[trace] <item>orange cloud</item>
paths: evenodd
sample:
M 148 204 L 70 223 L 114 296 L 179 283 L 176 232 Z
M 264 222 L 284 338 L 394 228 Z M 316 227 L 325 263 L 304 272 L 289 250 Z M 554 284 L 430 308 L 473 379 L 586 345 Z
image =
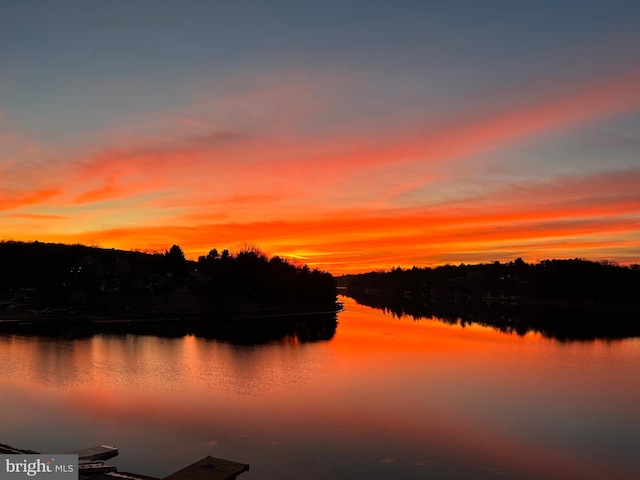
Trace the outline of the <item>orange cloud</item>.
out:
M 252 190 L 262 184 L 273 190 L 303 184 L 321 187 L 323 191 L 346 181 L 356 188 L 365 188 L 352 184 L 357 180 L 353 175 L 365 174 L 375 166 L 413 163 L 426 164 L 470 157 L 533 135 L 560 130 L 640 107 L 640 74 L 630 74 L 625 76 L 576 88 L 501 112 L 490 109 L 470 113 L 464 117 L 451 119 L 438 127 L 426 127 L 414 124 L 394 128 L 393 132 L 369 132 L 365 135 L 342 136 L 334 132 L 328 137 L 299 130 L 286 132 L 287 138 L 279 137 L 280 133 L 253 136 L 241 131 L 225 130 L 202 132 L 202 128 L 174 139 L 164 137 L 128 140 L 123 147 L 109 147 L 88 156 L 82 156 L 70 168 L 74 169 L 67 184 L 72 192 L 87 183 L 106 178 L 122 187 L 110 189 L 104 185 L 75 194 L 77 200 L 97 198 L 108 200 L 110 192 L 114 199 L 146 191 L 161 191 L 182 187 L 199 192 L 205 191 L 206 179 L 220 188 L 231 190 L 240 197 L 253 194 Z M 434 178 L 424 173 L 409 185 L 414 187 Z M 404 191 L 402 187 L 392 187 L 384 198 Z M 296 124 L 291 118 L 286 125 Z
M 14 186 L 0 194 L 0 210 L 17 215 L 44 215 L 39 230 L 29 230 L 24 224 L 10 223 L 17 216 L 0 217 L 0 228 L 18 240 L 47 231 L 47 240 L 95 243 L 123 248 L 165 248 L 178 242 L 192 258 L 214 247 L 229 247 L 243 243 L 257 244 L 270 253 L 297 257 L 335 272 L 449 261 L 456 258 L 480 261 L 530 255 L 552 256 L 575 249 L 573 256 L 606 255 L 627 259 L 634 256 L 633 242 L 638 236 L 640 169 L 554 179 L 543 182 L 524 182 L 505 187 L 483 184 L 483 193 L 444 201 L 434 195 L 423 194 L 425 182 L 437 186 L 441 179 L 456 179 L 456 169 L 449 166 L 452 160 L 467 159 L 545 133 L 559 131 L 640 107 L 640 75 L 634 73 L 605 81 L 588 84 L 509 109 L 486 109 L 427 128 L 422 124 L 398 125 L 386 132 L 370 131 L 366 134 L 340 133 L 339 124 L 330 130 L 316 131 L 304 122 L 337 106 L 319 107 L 318 99 L 296 108 L 309 92 L 296 92 L 294 105 L 277 119 L 278 127 L 208 128 L 184 123 L 179 134 L 122 140 L 114 146 L 71 152 L 66 163 L 53 154 L 28 166 L 3 169 L 3 183 Z M 47 223 L 47 214 L 76 220 L 58 224 Z M 231 102 L 236 113 L 242 112 L 240 95 Z M 392 207 L 398 197 L 408 198 L 403 208 Z M 258 115 L 251 120 L 264 121 L 269 108 Z M 253 99 L 258 102 L 269 93 L 259 92 Z
M 640 107 L 640 73 L 635 72 L 602 81 L 572 87 L 563 91 L 498 112 L 493 108 L 471 112 L 465 116 L 452 119 L 435 127 L 409 125 L 401 129 L 395 128 L 393 133 L 382 132 L 361 138 L 353 137 L 342 139 L 309 153 L 300 152 L 305 162 L 302 167 L 315 170 L 330 167 L 340 172 L 355 168 L 366 168 L 382 164 L 400 164 L 410 162 L 438 162 L 477 155 L 498 147 L 504 147 L 507 143 L 543 133 L 562 131 L 580 124 L 635 110 Z M 296 158 L 290 161 L 296 163 L 300 159 Z
M 8 214 L 2 215 L 6 218 L 18 219 L 35 220 L 62 220 L 68 218 L 61 215 L 39 214 L 32 213 L 28 213 L 20 214 L 14 213 L 12 214 Z
M 98 202 L 104 200 L 116 199 L 124 190 L 113 185 L 108 184 L 101 187 L 90 190 L 76 195 L 71 201 L 72 204 L 82 204 Z
M 481 197 L 441 204 L 437 206 L 374 211 L 367 209 L 338 209 L 309 217 L 300 212 L 285 220 L 238 222 L 221 217 L 212 222 L 203 215 L 198 224 L 190 213 L 183 218 L 179 214 L 163 225 L 149 225 L 86 231 L 59 239 L 63 241 L 97 242 L 124 248 L 166 248 L 178 242 L 193 259 L 213 248 L 228 248 L 241 243 L 255 244 L 272 254 L 296 257 L 335 273 L 401 265 L 406 267 L 459 261 L 472 262 L 521 257 L 533 261 L 554 256 L 611 257 L 632 261 L 640 252 L 637 247 L 640 237 L 637 219 L 640 214 L 640 194 L 634 186 L 640 181 L 640 169 L 622 172 L 578 177 L 560 178 L 553 182 L 542 182 L 512 187 Z
M 5 211 L 14 209 L 43 203 L 59 195 L 62 192 L 56 188 L 50 188 L 31 191 L 20 191 L 0 192 L 0 211 Z

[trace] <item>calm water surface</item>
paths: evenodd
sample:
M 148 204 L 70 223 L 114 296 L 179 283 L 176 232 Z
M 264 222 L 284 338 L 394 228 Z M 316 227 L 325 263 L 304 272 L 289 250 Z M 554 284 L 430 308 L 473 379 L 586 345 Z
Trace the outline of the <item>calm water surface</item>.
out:
M 209 454 L 250 464 L 252 469 L 240 479 L 491 479 L 640 479 L 640 339 L 609 342 L 560 343 L 532 334 L 521 337 L 474 326 L 463 328 L 426 320 L 398 319 L 345 299 L 346 310 L 340 314 L 337 333 L 330 342 L 300 343 L 293 339 L 261 346 L 236 346 L 190 336 L 174 339 L 145 336 L 96 336 L 90 339 L 72 340 L 9 336 L 0 337 L 0 442 L 50 453 L 63 452 L 103 443 L 119 446 L 121 454 L 110 462 L 122 470 L 164 476 Z

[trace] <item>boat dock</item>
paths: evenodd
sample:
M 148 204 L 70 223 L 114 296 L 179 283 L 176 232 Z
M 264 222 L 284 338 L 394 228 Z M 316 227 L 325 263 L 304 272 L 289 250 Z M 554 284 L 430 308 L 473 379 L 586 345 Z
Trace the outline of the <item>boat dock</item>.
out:
M 90 474 L 79 474 L 79 480 L 236 480 L 239 475 L 249 470 L 249 465 L 218 458 L 209 456 L 161 479 L 157 479 L 136 474 L 114 472 Z
M 76 451 L 70 452 L 68 453 L 72 454 L 78 454 L 78 461 L 95 461 L 106 460 L 114 457 L 119 454 L 119 450 L 115 447 L 107 445 L 102 445 Z
M 235 480 L 237 476 L 249 470 L 249 465 L 208 456 L 201 460 L 178 471 L 164 478 L 163 480 Z
M 139 474 L 111 471 L 116 468 L 105 465 L 103 461 L 117 456 L 119 452 L 117 448 L 106 445 L 97 446 L 69 453 L 78 455 L 79 461 L 78 480 L 236 480 L 239 474 L 249 471 L 249 464 L 240 463 L 228 460 L 208 456 L 161 479 Z M 17 449 L 0 443 L 0 453 L 7 454 L 38 454 L 34 451 Z M 94 464 L 99 464 L 100 468 L 93 468 Z M 86 467 L 92 468 L 82 468 L 83 464 Z

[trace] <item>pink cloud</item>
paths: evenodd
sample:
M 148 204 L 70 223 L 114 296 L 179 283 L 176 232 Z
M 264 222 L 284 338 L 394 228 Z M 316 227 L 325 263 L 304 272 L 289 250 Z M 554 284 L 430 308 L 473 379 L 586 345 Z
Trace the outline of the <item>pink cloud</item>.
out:
M 191 193 L 180 198 L 187 205 L 193 193 L 201 196 L 206 190 L 207 179 L 226 197 L 252 197 L 259 188 L 258 195 L 270 195 L 273 189 L 281 190 L 299 185 L 310 185 L 321 195 L 335 191 L 335 185 L 349 183 L 351 188 L 366 190 L 367 185 L 358 185 L 355 176 L 377 165 L 399 165 L 407 163 L 440 163 L 476 155 L 512 142 L 543 133 L 552 132 L 638 108 L 640 104 L 640 76 L 635 73 L 579 87 L 572 91 L 552 94 L 544 99 L 503 112 L 487 111 L 470 112 L 467 116 L 447 121 L 439 127 L 423 127 L 413 124 L 393 128 L 394 133 L 372 132 L 359 136 L 337 134 L 335 128 L 328 135 L 311 133 L 304 126 L 309 109 L 303 108 L 301 112 L 289 104 L 287 138 L 282 138 L 282 132 L 264 127 L 266 134 L 260 133 L 260 125 L 250 127 L 258 130 L 250 135 L 240 130 L 219 129 L 208 132 L 200 126 L 180 130 L 178 137 L 167 137 L 131 139 L 123 145 L 101 149 L 80 156 L 66 168 L 65 184 L 74 203 L 132 196 L 142 193 L 170 191 L 185 189 Z M 243 100 L 259 106 L 263 101 L 269 105 L 283 95 L 271 84 L 276 91 L 271 93 L 267 87 Z M 238 115 L 246 110 L 241 107 L 242 96 L 231 97 L 226 108 Z M 313 96 L 312 91 L 295 92 L 293 104 L 304 103 L 305 95 Z M 388 200 L 408 187 L 396 186 L 381 197 Z M 427 179 L 416 177 L 408 186 L 412 189 Z M 259 114 L 259 121 L 267 121 L 267 111 Z M 215 200 L 219 195 L 209 195 Z

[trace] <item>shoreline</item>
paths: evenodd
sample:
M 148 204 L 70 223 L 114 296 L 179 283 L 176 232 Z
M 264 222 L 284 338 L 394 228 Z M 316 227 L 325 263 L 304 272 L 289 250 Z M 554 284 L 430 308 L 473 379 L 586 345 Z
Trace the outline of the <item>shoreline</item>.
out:
M 312 317 L 336 314 L 343 310 L 341 306 L 334 309 L 326 310 L 300 311 L 272 310 L 271 309 L 230 312 L 196 312 L 190 311 L 138 313 L 134 315 L 101 315 L 96 312 L 67 312 L 62 314 L 50 315 L 34 311 L 20 311 L 19 315 L 9 314 L 5 311 L 0 311 L 0 324 L 88 324 L 129 323 L 127 324 L 154 322 L 213 322 L 217 323 L 234 322 L 248 322 L 256 320 L 296 317 Z
M 310 311 L 296 311 L 277 309 L 252 309 L 223 312 L 196 312 L 192 311 L 150 312 L 131 314 L 104 315 L 94 311 L 74 312 L 58 312 L 54 315 L 33 311 L 10 312 L 4 311 L 0 313 L 0 334 L 16 334 L 34 336 L 51 336 L 73 338 L 84 338 L 99 334 L 127 335 L 125 334 L 150 335 L 174 338 L 192 334 L 201 337 L 239 343 L 261 343 L 278 340 L 288 337 L 295 337 L 302 341 L 328 340 L 334 336 L 337 326 L 337 315 L 342 305 L 336 304 L 335 308 L 326 309 L 320 308 Z

